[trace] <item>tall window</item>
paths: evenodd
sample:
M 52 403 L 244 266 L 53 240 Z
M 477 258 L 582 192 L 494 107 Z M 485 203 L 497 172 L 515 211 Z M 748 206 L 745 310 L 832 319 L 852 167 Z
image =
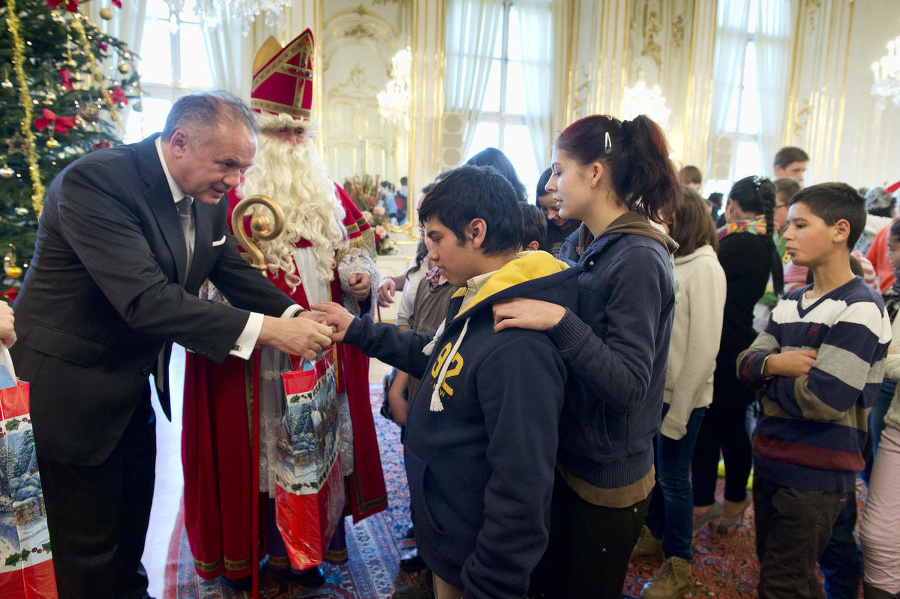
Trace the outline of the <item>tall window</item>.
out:
M 763 154 L 763 146 L 759 124 L 761 119 L 757 78 L 757 61 L 756 28 L 757 0 L 751 0 L 746 42 L 740 69 L 741 74 L 733 91 L 729 106 L 725 132 L 714 141 L 718 144 L 731 140 L 729 179 L 714 179 L 715 173 L 710 173 L 703 190 L 705 197 L 716 191 L 727 195 L 733 182 L 750 175 L 764 175 L 767 171 Z
M 148 0 L 146 22 L 140 54 L 141 58 L 140 66 L 143 112 L 130 111 L 126 125 L 125 142 L 134 142 L 162 129 L 167 115 L 174 101 L 182 95 L 212 88 L 212 78 L 203 35 L 199 22 L 193 11 L 195 0 L 186 0 L 181 16 L 180 27 L 175 27 L 170 21 L 169 8 L 164 0 Z
M 496 147 L 506 154 L 516 169 L 517 173 L 531 196 L 540 174 L 549 165 L 536 165 L 532 150 L 532 140 L 526 122 L 525 88 L 519 34 L 519 19 L 513 2 L 505 2 L 503 17 L 497 35 L 490 75 L 471 147 L 465 161 L 487 147 Z M 549 39 L 539 43 L 551 43 Z

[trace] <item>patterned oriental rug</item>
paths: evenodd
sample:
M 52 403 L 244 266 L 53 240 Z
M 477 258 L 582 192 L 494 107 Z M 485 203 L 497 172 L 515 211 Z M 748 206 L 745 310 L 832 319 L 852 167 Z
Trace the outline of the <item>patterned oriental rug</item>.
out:
M 262 570 L 260 598 L 269 599 L 325 598 L 330 599 L 387 599 L 394 589 L 412 584 L 418 578 L 399 571 L 399 560 L 402 552 L 413 545 L 413 541 L 404 537 L 409 526 L 409 500 L 398 427 L 379 415 L 382 393 L 381 384 L 371 384 L 371 397 L 389 500 L 389 509 L 353 526 L 351 519 L 345 520 L 349 561 L 341 566 L 326 564 L 326 585 L 319 589 L 308 589 L 296 584 L 274 581 Z M 695 598 L 738 599 L 755 599 L 759 565 L 755 554 L 753 509 L 750 505 L 741 527 L 729 535 L 713 535 L 705 525 L 694 539 Z M 183 514 L 179 513 L 169 550 L 165 579 L 165 599 L 250 599 L 250 594 L 235 591 L 217 581 L 205 581 L 196 575 L 183 522 Z M 640 559 L 632 562 L 623 592 L 623 598 L 639 598 L 642 587 L 659 568 L 661 561 Z M 866 489 L 860 484 L 857 493 L 861 512 Z M 720 502 L 724 480 L 720 478 L 717 494 Z

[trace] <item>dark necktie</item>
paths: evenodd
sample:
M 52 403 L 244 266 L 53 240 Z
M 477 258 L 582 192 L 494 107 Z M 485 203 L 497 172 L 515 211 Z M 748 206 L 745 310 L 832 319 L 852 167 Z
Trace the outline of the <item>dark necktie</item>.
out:
M 190 269 L 194 245 L 194 232 L 193 213 L 192 209 L 193 199 L 191 196 L 186 196 L 176 204 L 181 219 L 181 223 L 186 245 L 186 258 L 185 278 Z

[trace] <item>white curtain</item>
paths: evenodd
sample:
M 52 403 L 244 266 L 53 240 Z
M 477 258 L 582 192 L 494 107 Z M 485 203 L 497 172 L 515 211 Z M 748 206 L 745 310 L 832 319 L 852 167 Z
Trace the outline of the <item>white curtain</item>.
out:
M 539 172 L 543 171 L 550 163 L 552 94 L 553 90 L 551 69 L 555 44 L 551 43 L 553 30 L 552 7 L 550 0 L 516 0 L 513 10 L 518 20 L 519 42 L 525 91 L 526 123 L 531 138 L 534 156 Z
M 762 143 L 762 156 L 767 157 L 767 162 L 773 159 L 777 150 L 785 144 L 785 123 L 788 101 L 790 72 L 792 67 L 791 44 L 797 10 L 797 0 L 758 0 L 756 19 L 757 76 L 760 113 L 759 129 Z
M 503 0 L 449 0 L 446 11 L 446 61 L 444 74 L 445 94 L 445 111 L 462 113 L 466 118 L 463 132 L 462 155 L 467 155 L 472 143 L 491 69 L 498 32 L 503 15 Z
M 214 88 L 230 92 L 248 100 L 252 74 L 250 70 L 255 49 L 249 48 L 246 52 L 244 47 L 246 39 L 242 34 L 240 23 L 236 23 L 229 19 L 223 19 L 216 27 L 202 28 Z
M 714 57 L 711 126 L 711 132 L 713 136 L 724 133 L 730 104 L 741 74 L 741 68 L 748 38 L 748 27 L 750 0 L 729 0 L 718 4 Z

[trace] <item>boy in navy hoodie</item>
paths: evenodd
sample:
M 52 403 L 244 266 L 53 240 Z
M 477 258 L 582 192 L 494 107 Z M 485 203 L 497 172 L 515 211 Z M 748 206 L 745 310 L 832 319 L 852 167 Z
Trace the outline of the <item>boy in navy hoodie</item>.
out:
M 566 382 L 566 367 L 546 334 L 517 328 L 494 333 L 493 303 L 514 297 L 532 297 L 566 305 L 576 296 L 576 272 L 544 252 L 519 252 L 523 237 L 521 210 L 513 187 L 494 168 L 463 166 L 446 175 L 426 197 L 420 209 L 420 222 L 425 223 L 431 258 L 451 284 L 461 288 L 450 301 L 447 318 L 432 338 L 386 324 L 374 324 L 369 317 L 356 318 L 334 303 L 313 306 L 328 313 L 327 322 L 337 328 L 332 339 L 358 345 L 364 352 L 422 379 L 409 408 L 405 457 L 419 553 L 435 576 L 436 597 L 521 598 L 527 593 L 530 574 L 546 549 L 558 437 L 557 428 Z

